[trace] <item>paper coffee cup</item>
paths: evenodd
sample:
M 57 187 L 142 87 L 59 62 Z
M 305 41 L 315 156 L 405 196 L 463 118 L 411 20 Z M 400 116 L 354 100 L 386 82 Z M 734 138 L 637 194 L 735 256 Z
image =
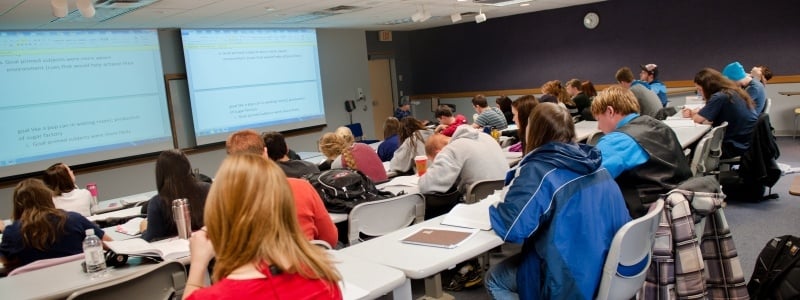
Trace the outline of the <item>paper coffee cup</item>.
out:
M 418 176 L 422 176 L 426 172 L 427 168 L 427 157 L 425 156 L 417 156 L 414 158 L 417 174 Z

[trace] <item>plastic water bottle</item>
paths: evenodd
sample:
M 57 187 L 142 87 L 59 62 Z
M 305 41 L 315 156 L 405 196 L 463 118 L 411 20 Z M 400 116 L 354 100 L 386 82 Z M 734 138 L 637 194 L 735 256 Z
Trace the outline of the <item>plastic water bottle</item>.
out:
M 101 241 L 95 234 L 93 229 L 88 229 L 85 231 L 86 237 L 82 244 L 85 257 L 86 271 L 90 276 L 92 278 L 102 277 L 105 273 L 106 265 Z

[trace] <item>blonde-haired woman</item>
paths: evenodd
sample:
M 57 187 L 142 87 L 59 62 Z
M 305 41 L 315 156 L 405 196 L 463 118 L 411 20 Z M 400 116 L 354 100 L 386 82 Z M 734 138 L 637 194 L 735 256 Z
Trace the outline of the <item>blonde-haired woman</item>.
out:
M 559 80 L 551 80 L 542 85 L 541 90 L 544 95 L 540 98 L 540 102 L 543 103 L 549 102 L 557 104 L 561 106 L 569 111 L 572 116 L 577 115 L 578 109 L 574 101 L 570 97 L 562 84 Z
M 345 127 L 339 127 L 335 133 L 339 138 L 332 141 L 339 144 L 331 147 L 337 149 L 341 149 L 340 155 L 332 161 L 331 168 L 346 168 L 358 170 L 362 172 L 374 182 L 383 182 L 388 180 L 387 174 L 382 162 L 376 151 L 368 145 L 363 143 L 356 143 L 353 135 L 349 128 Z
M 205 229 L 195 232 L 191 239 L 191 267 L 183 299 L 252 299 L 259 298 L 282 299 L 343 299 L 337 283 L 341 278 L 322 249 L 309 243 L 298 225 L 291 189 L 283 172 L 274 162 L 253 154 L 229 155 L 222 163 L 208 196 L 205 209 Z M 211 286 L 204 287 L 206 269 L 212 257 L 216 257 Z

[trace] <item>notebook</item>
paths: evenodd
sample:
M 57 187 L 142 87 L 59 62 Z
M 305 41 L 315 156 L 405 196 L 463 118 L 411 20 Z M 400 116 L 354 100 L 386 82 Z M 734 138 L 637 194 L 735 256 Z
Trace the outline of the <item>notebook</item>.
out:
M 175 238 L 167 240 L 163 240 L 151 243 L 139 238 L 117 241 L 104 241 L 105 245 L 117 254 L 121 254 L 141 256 L 159 257 L 165 260 L 174 260 L 179 258 L 188 257 L 190 253 L 188 240 Z
M 436 247 L 452 249 L 457 247 L 474 235 L 479 230 L 475 229 L 466 229 L 462 230 L 456 229 L 428 228 L 421 228 L 421 229 L 409 235 L 400 241 L 406 243 L 419 245 Z
M 498 193 L 494 193 L 483 200 L 472 204 L 459 203 L 448 213 L 445 216 L 440 224 L 445 225 L 484 230 L 489 230 L 492 228 L 489 214 L 489 207 L 494 205 L 500 201 L 500 196 Z
M 136 217 L 131 219 L 123 224 L 118 224 L 115 229 L 115 231 L 121 233 L 129 235 L 134 236 L 141 234 L 140 227 L 141 222 L 145 219 L 141 217 Z

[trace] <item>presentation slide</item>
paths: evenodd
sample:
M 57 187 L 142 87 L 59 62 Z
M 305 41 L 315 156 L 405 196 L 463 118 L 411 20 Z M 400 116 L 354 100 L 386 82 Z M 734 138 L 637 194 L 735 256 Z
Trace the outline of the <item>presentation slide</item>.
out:
M 193 122 L 198 145 L 224 141 L 230 133 L 241 129 L 250 128 L 259 131 L 282 131 L 325 124 L 324 106 L 322 94 L 316 31 L 312 29 L 181 29 L 182 40 L 186 65 Z
M 79 31 L 0 31 L 0 80 L 3 84 L 3 100 L 0 104 L 0 119 L 4 121 L 0 129 L 0 140 L 4 141 L 0 157 L 0 179 L 40 171 L 57 162 L 78 165 L 98 162 L 156 152 L 173 147 L 157 33 L 155 30 L 83 30 Z

